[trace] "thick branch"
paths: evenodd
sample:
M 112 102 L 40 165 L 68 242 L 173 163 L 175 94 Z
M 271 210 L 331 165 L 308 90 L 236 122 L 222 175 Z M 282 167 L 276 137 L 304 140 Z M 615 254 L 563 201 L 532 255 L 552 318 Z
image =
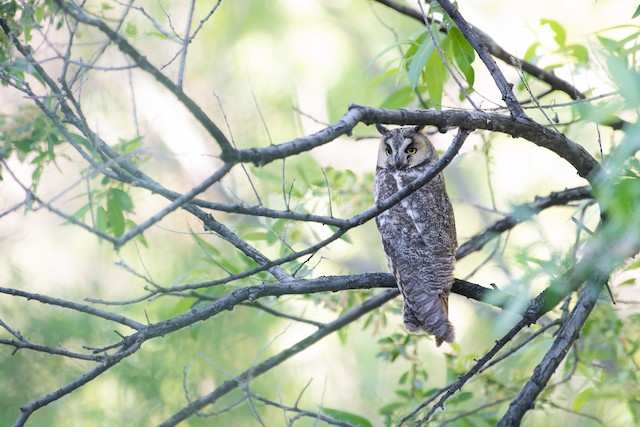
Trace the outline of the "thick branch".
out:
M 366 124 L 385 123 L 403 125 L 409 124 L 422 125 L 432 125 L 439 128 L 454 127 L 459 127 L 467 129 L 482 129 L 507 134 L 517 138 L 523 138 L 541 147 L 548 149 L 567 161 L 575 168 L 579 175 L 593 183 L 602 169 L 600 165 L 583 147 L 564 136 L 528 119 L 516 118 L 496 113 L 477 111 L 447 110 L 443 111 L 433 110 L 391 110 L 363 107 L 352 104 L 351 108 L 362 112 L 361 122 Z
M 558 332 L 552 346 L 535 369 L 532 376 L 509 406 L 508 410 L 496 426 L 503 427 L 519 425 L 525 413 L 533 407 L 533 403 L 537 397 L 546 386 L 552 375 L 556 370 L 579 335 L 581 329 L 596 304 L 599 294 L 607 281 L 607 277 L 600 277 L 597 281 L 590 283 L 583 289 L 575 306 L 564 325 Z
M 381 287 L 396 288 L 395 282 L 391 274 L 383 273 L 367 273 L 355 275 L 322 277 L 308 280 L 303 279 L 291 280 L 282 283 L 259 285 L 237 289 L 223 296 L 206 306 L 151 325 L 131 336 L 140 335 L 145 340 L 155 337 L 162 336 L 188 326 L 196 322 L 205 320 L 214 316 L 223 311 L 229 310 L 246 301 L 250 302 L 268 296 L 275 296 L 309 294 L 321 292 L 334 292 L 351 289 L 369 289 Z M 483 300 L 490 294 L 500 292 L 461 280 L 455 280 L 453 288 L 453 292 L 474 300 Z
M 510 230 L 518 224 L 526 220 L 533 214 L 550 207 L 560 205 L 576 200 L 592 197 L 589 187 L 580 187 L 552 193 L 547 196 L 537 198 L 532 202 L 518 206 L 505 218 L 498 221 L 460 246 L 456 253 L 456 258 L 461 259 L 470 253 L 482 249 L 484 245 L 504 231 Z M 295 253 L 277 260 L 270 261 L 255 268 L 247 271 L 211 281 L 172 287 L 163 289 L 149 295 L 149 297 L 161 292 L 175 293 L 215 286 L 227 283 L 253 275 L 275 265 L 279 265 L 297 258 L 305 253 L 314 251 L 336 239 L 345 233 L 340 228 L 334 235 L 303 251 Z M 369 218 L 375 216 L 380 208 L 375 207 L 349 219 L 339 219 L 345 230 L 362 222 L 364 218 Z M 349 287 L 340 279 L 340 286 L 347 286 L 342 289 L 368 289 L 367 280 L 359 274 L 353 288 Z M 478 300 L 483 300 L 483 295 L 471 296 L 466 293 L 468 290 L 458 293 L 454 284 L 454 292 Z M 197 215 L 205 224 L 211 224 L 206 214 L 202 217 Z M 357 284 L 361 277 L 365 280 L 364 284 Z M 395 285 L 389 274 L 390 287 Z M 434 172 L 429 170 L 425 176 L 429 176 Z M 332 276 L 339 279 L 344 276 Z M 337 289 L 325 289 L 330 292 Z M 374 281 L 379 279 L 370 278 Z M 388 286 L 384 284 L 380 286 Z
M 580 175 L 593 183 L 602 169 L 598 162 L 581 146 L 564 136 L 528 119 L 516 118 L 496 113 L 480 111 L 445 110 L 393 110 L 365 107 L 352 104 L 349 110 L 339 121 L 317 133 L 281 144 L 260 148 L 241 150 L 237 152 L 237 161 L 250 162 L 261 165 L 307 151 L 332 141 L 342 135 L 349 134 L 355 125 L 360 122 L 367 124 L 383 123 L 401 125 L 431 125 L 439 128 L 456 127 L 464 129 L 481 129 L 508 134 L 517 138 L 523 138 L 555 153 L 570 163 Z

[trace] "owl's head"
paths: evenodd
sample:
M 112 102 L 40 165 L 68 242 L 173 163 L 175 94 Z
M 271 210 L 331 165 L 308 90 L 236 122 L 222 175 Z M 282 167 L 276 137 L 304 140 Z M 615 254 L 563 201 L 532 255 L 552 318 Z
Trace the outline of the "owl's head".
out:
M 414 167 L 435 160 L 437 156 L 434 147 L 422 132 L 424 126 L 420 126 L 389 129 L 382 125 L 376 123 L 376 128 L 382 135 L 380 142 L 377 164 L 378 168 L 385 169 L 398 170 L 409 169 Z

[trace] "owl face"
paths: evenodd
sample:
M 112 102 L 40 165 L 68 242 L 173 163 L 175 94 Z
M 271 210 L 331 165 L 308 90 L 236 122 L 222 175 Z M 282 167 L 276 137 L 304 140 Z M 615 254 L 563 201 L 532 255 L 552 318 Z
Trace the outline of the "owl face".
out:
M 423 127 L 421 126 L 394 129 L 390 130 L 379 124 L 375 126 L 382 135 L 380 142 L 377 164 L 378 168 L 393 170 L 406 170 L 422 164 L 429 161 L 435 154 L 433 147 L 426 137 L 421 132 Z

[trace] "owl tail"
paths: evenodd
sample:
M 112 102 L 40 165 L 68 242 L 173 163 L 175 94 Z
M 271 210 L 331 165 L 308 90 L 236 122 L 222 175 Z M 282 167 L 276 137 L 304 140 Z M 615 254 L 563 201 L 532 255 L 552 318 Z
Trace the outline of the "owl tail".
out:
M 403 317 L 405 328 L 411 333 L 426 333 L 435 337 L 436 344 L 438 347 L 444 342 L 453 342 L 455 338 L 454 328 L 448 319 L 448 294 L 434 295 L 432 294 L 427 296 L 424 300 L 419 302 L 415 301 L 410 302 L 405 300 Z

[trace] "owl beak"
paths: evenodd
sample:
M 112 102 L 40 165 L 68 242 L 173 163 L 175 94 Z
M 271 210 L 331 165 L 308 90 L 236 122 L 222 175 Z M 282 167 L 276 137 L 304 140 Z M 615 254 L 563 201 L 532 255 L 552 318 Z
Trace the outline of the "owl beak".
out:
M 406 162 L 402 155 L 398 153 L 395 153 L 395 154 L 389 157 L 388 162 L 391 167 L 395 169 L 401 169 L 405 167 L 406 166 Z

